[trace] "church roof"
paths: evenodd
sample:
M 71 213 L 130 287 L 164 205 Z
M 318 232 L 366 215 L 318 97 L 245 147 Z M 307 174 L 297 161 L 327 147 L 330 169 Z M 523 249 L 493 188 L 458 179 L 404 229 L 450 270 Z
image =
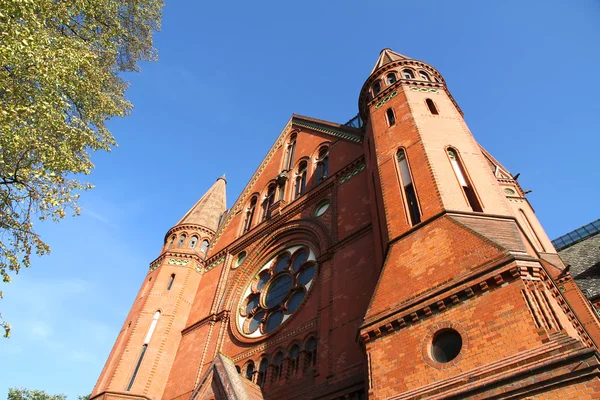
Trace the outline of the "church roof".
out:
M 381 52 L 379 57 L 371 73 L 371 74 L 381 67 L 391 62 L 408 59 L 410 58 L 399 53 L 397 53 L 388 48 L 384 48 Z
M 181 219 L 176 225 L 187 224 L 194 224 L 203 226 L 214 231 L 217 229 L 220 216 L 226 211 L 226 182 L 224 177 L 220 177 L 213 185 Z
M 191 395 L 191 400 L 204 400 L 208 398 L 219 400 L 263 400 L 263 396 L 260 387 L 254 383 L 240 375 L 237 371 L 235 365 L 231 359 L 221 353 L 218 353 L 212 363 L 207 369 L 199 384 Z

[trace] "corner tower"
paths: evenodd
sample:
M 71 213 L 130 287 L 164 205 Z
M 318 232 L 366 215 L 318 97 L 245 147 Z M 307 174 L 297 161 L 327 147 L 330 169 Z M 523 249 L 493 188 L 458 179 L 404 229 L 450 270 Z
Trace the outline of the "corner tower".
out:
M 161 399 L 181 338 L 181 331 L 185 327 L 196 292 L 201 281 L 204 262 L 209 252 L 209 247 L 219 223 L 226 210 L 226 182 L 224 178 L 219 178 L 197 203 L 186 213 L 176 225 L 167 232 L 159 257 L 151 263 L 148 273 L 137 296 L 94 389 L 90 397 L 94 399 L 132 398 L 141 399 Z
M 593 371 L 598 365 L 597 348 L 600 337 L 598 322 L 576 288 L 568 287 L 579 294 L 564 295 L 568 275 L 517 182 L 510 173 L 476 142 L 464 121 L 462 112 L 450 93 L 441 74 L 428 64 L 384 48 L 360 93 L 359 102 L 360 115 L 365 122 L 365 149 L 369 188 L 371 195 L 377 265 L 381 265 L 380 277 L 359 333 L 367 353 L 369 398 L 487 398 L 510 392 L 504 398 L 548 398 L 549 394 L 564 395 L 568 382 L 592 380 Z M 599 387 L 589 388 L 583 383 L 580 390 L 596 391 Z M 589 367 L 578 369 L 580 361 Z

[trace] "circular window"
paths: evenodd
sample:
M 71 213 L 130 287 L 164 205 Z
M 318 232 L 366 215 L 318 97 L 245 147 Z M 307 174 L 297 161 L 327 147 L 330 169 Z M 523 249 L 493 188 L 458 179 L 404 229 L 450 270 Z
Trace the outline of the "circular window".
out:
M 431 356 L 433 360 L 442 363 L 450 362 L 458 356 L 462 348 L 463 341 L 461 335 L 456 330 L 447 328 L 437 332 L 433 338 L 431 349 Z
M 247 254 L 246 251 L 241 251 L 243 252 L 239 253 L 235 263 L 235 268 L 239 267 L 244 261 L 246 257 Z
M 511 195 L 515 195 L 516 193 L 513 189 L 509 188 L 505 188 L 504 191 L 506 194 Z
M 262 336 L 275 330 L 289 318 L 291 314 L 299 309 L 309 291 L 317 271 L 317 266 L 315 254 L 310 248 L 300 245 L 296 245 L 281 252 L 263 265 L 248 286 L 241 300 L 238 315 L 238 326 L 245 336 L 256 338 Z
M 321 202 L 316 208 L 314 213 L 316 217 L 320 217 L 321 216 L 326 212 L 329 207 L 330 204 L 328 200 L 324 200 L 326 201 Z

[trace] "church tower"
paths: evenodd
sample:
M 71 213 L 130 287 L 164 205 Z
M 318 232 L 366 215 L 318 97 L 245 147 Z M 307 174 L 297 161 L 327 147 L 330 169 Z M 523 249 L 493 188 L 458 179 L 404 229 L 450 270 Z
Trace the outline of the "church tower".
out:
M 293 114 L 231 208 L 225 213 L 225 180 L 221 178 L 166 235 L 161 255 L 154 261 L 92 394 L 92 400 L 117 397 L 149 400 L 300 399 L 347 400 L 381 399 L 600 398 L 600 327 L 598 319 L 553 248 L 516 178 L 474 139 L 441 74 L 432 66 L 385 48 L 359 94 L 359 115 L 344 125 Z
M 161 399 L 180 342 L 181 332 L 185 325 L 198 287 L 201 282 L 203 268 L 210 243 L 218 227 L 219 222 L 226 209 L 226 180 L 220 177 L 206 193 L 181 219 L 165 236 L 163 247 L 158 258 L 150 264 L 150 268 L 94 389 L 90 397 L 97 399 L 129 398 L 146 399 Z
M 596 349 L 600 338 L 597 318 L 593 317 L 588 303 L 582 300 L 580 294 L 567 298 L 562 280 L 566 275 L 565 268 L 535 216 L 516 179 L 476 142 L 464 121 L 462 112 L 450 93 L 441 74 L 429 64 L 384 49 L 361 91 L 359 102 L 360 115 L 365 122 L 365 144 L 375 227 L 377 263 L 382 269 L 360 332 L 368 358 L 369 399 L 456 398 L 489 398 L 503 393 L 502 398 L 546 398 L 568 394 L 567 382 L 582 380 L 598 365 Z M 597 391 L 581 384 L 582 394 Z

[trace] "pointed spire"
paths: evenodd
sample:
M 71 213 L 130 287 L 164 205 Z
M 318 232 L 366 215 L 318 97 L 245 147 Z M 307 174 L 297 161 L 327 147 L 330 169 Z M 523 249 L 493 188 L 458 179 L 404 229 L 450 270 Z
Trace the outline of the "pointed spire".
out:
M 213 185 L 183 217 L 176 225 L 187 224 L 194 224 L 203 226 L 214 231 L 217 229 L 220 216 L 226 211 L 226 181 L 224 177 L 220 177 Z
M 388 63 L 400 60 L 411 59 L 403 55 L 395 52 L 388 48 L 384 48 L 380 53 L 380 55 L 371 73 L 371 74 L 379 68 Z

